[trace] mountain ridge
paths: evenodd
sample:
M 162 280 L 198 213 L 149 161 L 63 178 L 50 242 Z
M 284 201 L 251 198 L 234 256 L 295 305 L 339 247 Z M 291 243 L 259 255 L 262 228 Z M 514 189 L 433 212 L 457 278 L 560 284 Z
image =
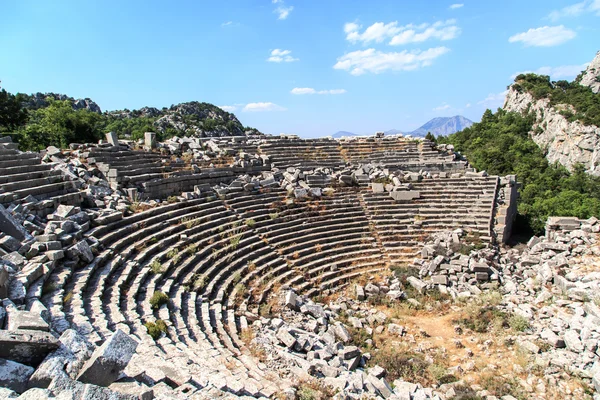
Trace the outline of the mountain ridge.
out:
M 387 135 L 393 135 L 400 134 L 421 137 L 425 137 L 429 131 L 435 136 L 446 136 L 450 134 L 455 133 L 473 125 L 474 122 L 463 116 L 458 115 L 451 117 L 437 117 L 428 121 L 420 127 L 413 131 L 404 131 L 396 129 L 391 129 L 383 132 Z M 332 135 L 333 138 L 340 138 L 344 136 L 348 137 L 357 136 L 367 136 L 345 131 L 339 131 Z

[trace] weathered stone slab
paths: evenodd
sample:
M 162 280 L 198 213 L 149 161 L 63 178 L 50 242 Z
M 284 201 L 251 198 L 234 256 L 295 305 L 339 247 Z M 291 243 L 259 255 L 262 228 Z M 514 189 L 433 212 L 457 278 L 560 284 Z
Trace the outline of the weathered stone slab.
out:
M 408 283 L 421 293 L 423 293 L 425 289 L 428 286 L 424 282 L 417 278 L 413 276 L 407 278 Z
M 77 379 L 82 382 L 95 384 L 101 386 L 108 386 L 116 380 L 121 372 L 128 364 L 138 345 L 136 341 L 120 330 L 117 330 L 104 344 L 95 350 L 90 359 L 83 368 Z
M 65 219 L 70 216 L 78 212 L 76 208 L 77 207 L 65 205 L 60 204 L 54 214 L 55 215 L 62 219 Z
M 357 300 L 361 301 L 365 300 L 365 292 L 364 287 L 360 285 L 357 285 L 355 286 L 356 290 L 356 296 Z
M 296 342 L 296 340 L 289 332 L 286 328 L 282 327 L 277 332 L 277 337 L 280 341 L 282 343 L 288 348 L 292 348 Z
M 416 191 L 393 191 L 395 192 L 390 192 L 390 195 L 394 200 L 399 201 L 403 201 L 412 200 L 416 198 L 420 198 L 420 192 Z
M 286 306 L 291 309 L 297 311 L 299 310 L 299 302 L 298 297 L 293 291 L 289 290 L 286 295 Z
M 94 350 L 94 346 L 87 341 L 87 339 L 72 329 L 68 329 L 59 337 L 60 347 L 56 350 L 48 355 L 37 368 L 30 380 L 30 387 L 39 387 L 44 388 L 48 387 L 52 380 L 59 375 L 67 375 L 72 378 L 74 378 Z
M 34 368 L 14 361 L 2 359 L 0 357 L 0 386 L 10 389 L 18 393 L 24 393 L 28 388 L 29 377 L 34 373 Z
M 383 183 L 372 183 L 371 185 L 373 193 L 382 193 L 385 191 Z
M 24 330 L 45 331 L 49 331 L 49 327 L 47 322 L 43 319 L 39 313 L 28 311 L 24 311 L 9 309 L 7 313 L 7 329 L 11 331 L 14 330 Z
M 89 263 L 93 261 L 94 257 L 91 249 L 89 245 L 85 240 L 81 240 L 69 249 L 71 256 L 77 257 L 85 262 Z
M 144 135 L 144 144 L 145 148 L 149 150 L 152 149 L 156 148 L 156 133 L 152 132 L 145 132 Z
M 19 240 L 31 239 L 33 237 L 27 231 L 11 214 L 5 207 L 0 204 L 0 231 L 5 233 Z
M 40 331 L 24 330 L 18 330 L 12 331 L 4 330 L 0 330 L 0 357 L 28 365 L 37 365 L 42 361 L 47 354 L 59 347 L 58 340 L 49 333 Z
M 114 146 L 118 146 L 119 144 L 117 134 L 114 132 L 109 132 L 107 133 L 106 134 L 106 138 L 108 143 Z
M 7 235 L 1 238 L 0 239 L 0 247 L 9 252 L 17 251 L 21 247 L 21 243 L 16 239 L 9 235 Z

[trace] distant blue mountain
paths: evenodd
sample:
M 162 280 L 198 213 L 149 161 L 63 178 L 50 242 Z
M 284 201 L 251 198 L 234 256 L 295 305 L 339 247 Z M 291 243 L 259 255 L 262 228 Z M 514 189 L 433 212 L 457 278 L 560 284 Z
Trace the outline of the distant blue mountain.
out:
M 387 135 L 393 135 L 400 134 L 409 135 L 417 137 L 425 137 L 429 131 L 436 137 L 441 135 L 446 136 L 450 134 L 458 132 L 473 125 L 472 121 L 462 116 L 455 116 L 453 117 L 438 117 L 431 120 L 426 123 L 419 128 L 411 132 L 405 132 L 397 129 L 393 129 L 383 132 Z M 344 136 L 348 137 L 353 136 L 363 136 L 352 132 L 340 131 L 332 135 L 333 138 L 340 138 Z M 375 132 L 374 132 L 369 135 L 374 136 Z
M 346 137 L 353 136 L 358 136 L 360 135 L 351 132 L 343 131 L 338 131 L 331 136 L 334 138 L 340 138 L 346 136 Z
M 426 136 L 429 131 L 435 136 L 446 136 L 463 130 L 464 129 L 473 125 L 472 121 L 462 116 L 455 116 L 453 117 L 440 117 L 432 119 L 417 129 L 411 132 L 404 133 L 408 135 L 423 137 Z

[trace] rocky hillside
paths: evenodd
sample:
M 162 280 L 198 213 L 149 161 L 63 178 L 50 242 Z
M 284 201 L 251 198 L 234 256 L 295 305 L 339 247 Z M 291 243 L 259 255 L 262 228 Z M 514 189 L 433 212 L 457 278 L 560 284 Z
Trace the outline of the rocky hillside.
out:
M 80 110 L 85 109 L 97 113 L 102 113 L 101 108 L 95 102 L 88 98 L 82 99 L 75 99 L 64 94 L 48 93 L 39 93 L 41 92 L 29 95 L 20 94 L 24 108 L 32 110 L 48 107 L 50 98 L 58 101 L 62 101 L 66 100 L 70 102 L 75 110 Z
M 472 121 L 462 116 L 458 116 L 451 117 L 438 117 L 431 120 L 426 123 L 419 128 L 411 132 L 406 132 L 405 134 L 414 136 L 425 137 L 429 131 L 435 136 L 446 136 L 463 130 L 464 129 L 473 125 Z
M 530 134 L 535 143 L 546 152 L 546 157 L 551 163 L 558 162 L 571 170 L 577 164 L 582 164 L 588 173 L 600 176 L 600 106 L 600 80 L 600 53 L 577 81 L 570 83 L 565 81 L 551 82 L 547 76 L 539 76 L 532 74 L 523 74 L 516 77 L 515 82 L 509 88 L 504 106 L 504 110 L 518 112 L 522 114 L 533 113 L 535 118 Z
M 108 127 L 121 135 L 136 138 L 139 134 L 137 127 L 143 126 L 147 129 L 151 129 L 162 135 L 162 137 L 179 136 L 221 137 L 226 136 L 237 136 L 261 134 L 257 129 L 244 127 L 234 114 L 225 111 L 218 107 L 208 103 L 194 101 L 174 105 L 169 108 L 158 109 L 153 107 L 145 107 L 141 109 L 132 111 L 126 110 L 113 111 L 106 113 L 109 121 Z
M 97 103 L 88 98 L 82 99 L 76 99 L 63 94 L 49 93 L 36 93 L 31 95 L 19 94 L 22 106 L 31 113 L 49 106 L 52 99 L 56 101 L 69 101 L 75 111 L 88 110 L 101 116 L 98 128 L 104 131 L 114 131 L 121 137 L 127 139 L 140 139 L 145 131 L 157 132 L 162 140 L 174 136 L 185 136 L 214 137 L 254 135 L 261 135 L 259 131 L 253 128 L 244 127 L 234 114 L 225 111 L 218 107 L 208 103 L 193 101 L 161 108 L 145 107 L 138 110 L 122 110 L 103 112 Z

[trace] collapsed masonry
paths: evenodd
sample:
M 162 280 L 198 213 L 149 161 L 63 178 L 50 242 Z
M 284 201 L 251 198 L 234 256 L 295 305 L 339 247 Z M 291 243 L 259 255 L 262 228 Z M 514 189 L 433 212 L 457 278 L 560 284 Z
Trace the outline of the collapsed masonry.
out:
M 455 234 L 478 243 L 501 243 L 507 241 L 515 211 L 516 177 L 496 177 L 475 171 L 448 146 L 407 138 L 373 138 L 341 141 L 326 139 L 303 140 L 288 136 L 211 139 L 174 138 L 161 144 L 149 133 L 144 143 L 124 143 L 111 134 L 101 144 L 72 144 L 68 150 L 49 148 L 43 153 L 21 153 L 8 138 L 0 138 L 0 297 L 4 299 L 0 311 L 0 360 L 10 373 L 2 376 L 4 390 L 50 397 L 60 392 L 74 393 L 75 398 L 187 398 L 228 394 L 269 397 L 294 386 L 293 376 L 281 378 L 276 369 L 265 368 L 250 356 L 242 334 L 259 319 L 260 309 L 283 287 L 306 299 L 340 290 L 359 277 L 388 271 L 390 267 L 410 264 L 429 251 L 426 242 L 437 233 L 456 228 Z M 414 286 L 438 285 L 460 297 L 466 288 L 501 279 L 492 268 L 475 267 L 464 276 L 441 273 L 436 269 L 446 263 L 435 261 L 436 268 L 422 267 L 435 275 L 429 281 L 415 278 Z M 164 321 L 166 330 L 154 341 L 146 324 Z M 343 345 L 343 360 L 352 359 L 353 369 L 365 364 Z M 327 322 L 312 314 L 318 323 L 316 333 L 327 331 Z M 150 303 L 159 292 L 167 295 L 165 304 Z M 356 387 L 355 395 L 378 384 Z M 471 260 L 461 267 L 471 269 Z M 347 368 L 345 360 L 336 368 Z

